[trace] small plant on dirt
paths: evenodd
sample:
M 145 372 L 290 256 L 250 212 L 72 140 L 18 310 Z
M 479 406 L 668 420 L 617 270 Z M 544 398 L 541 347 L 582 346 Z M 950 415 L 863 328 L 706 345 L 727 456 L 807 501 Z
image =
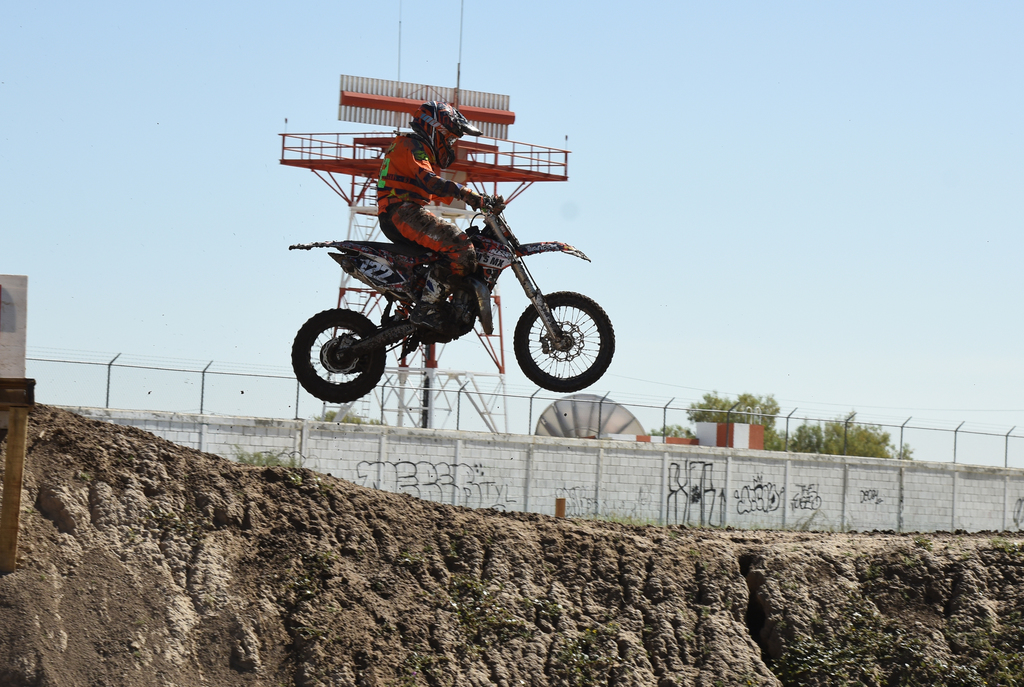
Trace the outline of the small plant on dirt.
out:
M 302 456 L 292 451 L 283 450 L 275 453 L 270 451 L 261 451 L 251 452 L 244 450 L 240 445 L 234 445 L 233 450 L 235 460 L 239 463 L 262 467 L 282 466 L 292 468 L 299 468 L 303 466 Z
M 334 560 L 338 557 L 332 552 L 327 551 L 323 552 L 306 552 L 301 555 L 299 569 L 286 586 L 293 591 L 297 602 L 314 600 L 325 589 L 325 580 L 331 576 L 331 571 Z
M 482 581 L 467 575 L 456 574 L 451 577 L 448 590 L 451 608 L 455 611 L 464 632 L 472 643 L 488 646 L 495 641 L 503 642 L 516 637 L 525 637 L 531 634 L 525 621 L 517 616 L 490 592 Z
M 944 634 L 951 646 L 959 647 L 958 662 L 979 676 L 978 684 L 1003 685 L 1010 687 L 1021 687 L 1024 683 L 1020 668 L 1024 663 L 1024 616 L 1019 610 L 1008 614 L 997 623 L 990 620 L 978 626 L 954 617 L 948 624 Z
M 585 687 L 612 684 L 610 673 L 617 665 L 617 648 L 615 637 L 618 631 L 618 626 L 612 623 L 596 628 L 588 628 L 555 652 L 551 668 L 552 675 L 572 687 Z
M 424 563 L 425 559 L 423 553 L 414 553 L 410 552 L 406 549 L 402 549 L 399 554 L 398 563 L 399 565 L 407 567 L 414 567 Z M 424 547 L 425 552 L 428 547 Z
M 782 656 L 772 664 L 772 670 L 784 685 L 940 685 L 962 687 L 980 687 L 986 683 L 973 666 L 948 666 L 929 655 L 927 644 L 922 638 L 909 634 L 897 622 L 876 613 L 871 605 L 852 595 L 839 609 L 840 624 L 827 632 L 817 631 L 809 635 L 798 635 L 788 642 Z M 987 683 L 1013 685 L 1009 682 Z
M 400 668 L 400 686 L 405 687 L 414 687 L 423 683 L 434 685 L 448 684 L 444 677 L 442 667 L 449 662 L 447 657 L 430 655 L 414 651 L 406 657 Z
M 542 619 L 549 623 L 554 624 L 562 614 L 564 610 L 560 604 L 545 598 L 529 599 L 520 599 L 520 604 L 531 611 L 535 612 L 538 620 Z
M 206 521 L 187 507 L 182 514 L 162 509 L 159 505 L 153 505 L 145 516 L 145 520 L 153 526 L 161 530 L 164 536 L 175 535 L 182 537 L 191 546 L 198 546 L 205 534 L 206 530 L 212 529 L 212 523 Z
M 919 536 L 914 539 L 914 543 L 916 547 L 922 548 L 928 551 L 933 551 L 933 544 L 932 540 L 923 536 Z
M 319 415 L 313 417 L 314 420 L 322 422 L 333 422 L 349 424 L 364 425 L 383 425 L 383 422 L 370 418 L 365 418 L 352 413 L 346 413 L 341 419 L 337 419 L 338 411 L 328 411 Z
M 996 537 L 991 540 L 991 544 L 993 549 L 1001 551 L 1006 554 L 1011 555 L 1015 555 L 1020 553 L 1024 550 L 1019 542 L 1015 542 L 1001 537 Z
M 320 639 L 326 635 L 326 629 L 307 626 L 301 626 L 296 628 L 296 633 L 300 635 L 304 640 L 310 641 Z

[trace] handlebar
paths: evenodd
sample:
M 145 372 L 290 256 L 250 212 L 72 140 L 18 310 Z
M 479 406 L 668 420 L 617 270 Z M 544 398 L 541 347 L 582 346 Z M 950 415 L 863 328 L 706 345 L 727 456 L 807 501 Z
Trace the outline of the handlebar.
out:
M 499 195 L 495 196 L 484 196 L 484 198 L 491 202 L 485 202 L 485 207 L 483 208 L 490 214 L 500 214 L 505 209 L 506 205 L 503 197 Z

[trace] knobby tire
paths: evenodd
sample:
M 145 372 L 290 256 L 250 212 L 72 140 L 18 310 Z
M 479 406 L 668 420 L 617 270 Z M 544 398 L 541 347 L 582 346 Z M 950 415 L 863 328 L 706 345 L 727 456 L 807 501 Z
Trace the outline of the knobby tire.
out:
M 530 305 L 520 318 L 515 329 L 513 342 L 515 355 L 522 370 L 529 379 L 546 390 L 561 393 L 577 391 L 594 384 L 607 370 L 614 354 L 615 342 L 613 326 L 605 311 L 589 297 L 573 292 L 555 292 L 544 297 L 556 322 L 565 329 L 569 329 L 581 340 L 579 349 L 565 353 L 553 351 L 546 354 L 541 347 L 548 335 L 534 306 Z
M 332 309 L 315 314 L 299 330 L 292 346 L 292 366 L 297 379 L 303 388 L 316 398 L 329 403 L 346 403 L 354 401 L 371 392 L 383 376 L 386 360 L 384 347 L 376 349 L 347 364 L 344 372 L 333 372 L 324 365 L 321 353 L 336 337 L 349 336 L 356 340 L 363 339 L 373 334 L 377 328 L 368 318 L 354 311 L 342 309 Z

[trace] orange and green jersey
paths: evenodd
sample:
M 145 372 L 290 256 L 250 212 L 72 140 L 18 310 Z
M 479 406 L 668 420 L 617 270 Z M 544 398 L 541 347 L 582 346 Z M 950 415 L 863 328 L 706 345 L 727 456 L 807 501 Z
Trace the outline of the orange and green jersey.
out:
M 384 213 L 390 206 L 404 202 L 411 202 L 421 206 L 431 202 L 450 203 L 454 197 L 460 197 L 463 186 L 439 176 L 432 151 L 422 141 L 408 134 L 398 135 L 386 152 L 380 170 L 377 186 L 378 213 Z

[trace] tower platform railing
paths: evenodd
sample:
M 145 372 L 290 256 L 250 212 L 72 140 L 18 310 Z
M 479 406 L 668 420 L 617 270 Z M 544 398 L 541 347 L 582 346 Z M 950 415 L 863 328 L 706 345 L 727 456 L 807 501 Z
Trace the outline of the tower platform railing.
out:
M 482 136 L 477 138 L 458 141 L 456 145 L 456 159 L 447 170 L 456 173 L 464 173 L 469 183 L 509 182 L 567 181 L 568 150 Z M 370 178 L 377 177 L 381 158 L 395 136 L 395 131 L 384 132 L 282 134 L 281 164 L 333 173 L 341 173 Z

